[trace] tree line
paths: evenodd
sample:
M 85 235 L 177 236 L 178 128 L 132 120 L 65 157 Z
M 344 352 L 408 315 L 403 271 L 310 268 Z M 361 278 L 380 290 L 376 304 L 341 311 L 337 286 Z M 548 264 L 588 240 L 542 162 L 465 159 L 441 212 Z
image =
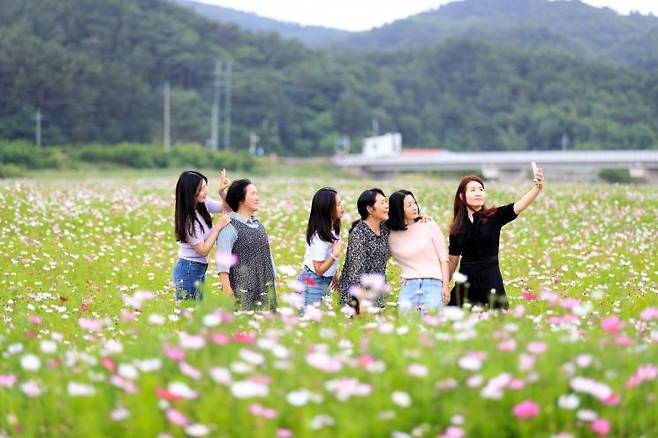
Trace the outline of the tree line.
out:
M 204 143 L 209 137 L 214 65 L 218 59 L 232 61 L 234 68 L 232 95 L 232 148 L 245 149 L 253 132 L 267 151 L 299 156 L 332 154 L 340 137 L 349 136 L 354 144 L 371 133 L 371 120 L 376 119 L 382 131 L 401 131 L 406 147 L 431 147 L 455 150 L 543 150 L 563 148 L 565 138 L 570 149 L 656 148 L 658 144 L 658 78 L 642 69 L 610 65 L 551 48 L 530 48 L 453 38 L 432 46 L 360 53 L 335 49 L 313 50 L 274 34 L 245 32 L 235 25 L 214 22 L 164 0 L 0 0 L 0 139 L 28 140 L 34 137 L 34 115 L 38 109 L 43 115 L 43 143 L 61 145 L 90 143 L 161 142 L 162 130 L 162 87 L 166 80 L 171 84 L 172 141 Z

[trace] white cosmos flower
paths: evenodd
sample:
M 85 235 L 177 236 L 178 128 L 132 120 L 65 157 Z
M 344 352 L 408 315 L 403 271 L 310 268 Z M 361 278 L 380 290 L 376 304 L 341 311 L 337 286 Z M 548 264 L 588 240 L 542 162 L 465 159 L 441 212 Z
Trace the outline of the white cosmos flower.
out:
M 210 369 L 209 373 L 212 379 L 217 383 L 227 385 L 231 383 L 232 379 L 230 371 L 225 368 L 215 367 Z
M 480 370 L 482 366 L 482 362 L 478 359 L 473 357 L 467 356 L 463 356 L 465 357 L 460 358 L 458 362 L 459 367 L 465 370 L 471 371 L 475 371 Z
M 266 361 L 263 355 L 247 349 L 240 349 L 239 354 L 240 358 L 246 362 L 257 366 L 262 364 Z
M 558 397 L 558 406 L 564 409 L 571 410 L 577 409 L 580 404 L 580 400 L 576 394 L 566 394 Z
M 410 406 L 412 402 L 411 398 L 408 393 L 401 391 L 394 391 L 391 396 L 393 403 L 400 407 L 405 408 L 409 407 Z
M 149 315 L 148 320 L 149 323 L 155 325 L 163 325 L 166 321 L 165 317 L 159 314 L 154 313 Z
M 159 370 L 162 366 L 162 361 L 158 358 L 150 358 L 152 359 L 136 360 L 134 362 L 135 366 L 142 372 L 150 372 Z
M 130 364 L 120 364 L 118 368 L 118 374 L 122 377 L 129 380 L 134 380 L 138 377 L 139 373 L 136 367 Z
M 303 389 L 298 391 L 293 391 L 287 394 L 286 398 L 289 404 L 296 406 L 303 406 L 307 404 L 310 398 L 310 394 L 308 390 Z
M 208 314 L 203 317 L 203 325 L 207 327 L 214 327 L 218 326 L 221 322 L 221 319 L 215 314 Z
M 130 416 L 130 414 L 128 410 L 122 407 L 120 407 L 116 409 L 111 413 L 110 418 L 114 421 L 120 421 L 126 419 Z
M 29 397 L 35 397 L 39 396 L 42 392 L 42 390 L 36 382 L 32 380 L 30 380 L 20 385 L 20 388 L 23 393 Z
M 241 399 L 255 397 L 266 397 L 269 393 L 269 389 L 266 385 L 259 383 L 251 381 L 238 381 L 231 384 L 231 391 L 234 396 Z
M 42 353 L 47 354 L 51 354 L 57 351 L 57 343 L 53 341 L 47 340 L 42 340 L 40 344 L 40 349 Z
M 452 279 L 457 283 L 464 283 L 467 281 L 468 277 L 462 273 L 461 272 L 455 271 L 453 274 Z
M 210 433 L 210 429 L 206 426 L 202 424 L 196 423 L 197 424 L 192 424 L 185 427 L 185 432 L 188 436 L 197 437 L 201 437 L 206 436 Z
M 123 345 L 119 342 L 115 340 L 108 340 L 105 344 L 104 349 L 110 354 L 118 354 L 123 352 Z
M 586 409 L 582 409 L 577 411 L 576 415 L 579 420 L 591 422 L 597 419 L 598 418 L 598 414 L 594 411 Z
M 67 388 L 68 394 L 72 396 L 90 396 L 95 394 L 95 388 L 91 385 L 73 382 L 69 382 Z
M 22 356 L 20 362 L 21 366 L 24 370 L 31 371 L 38 371 L 41 365 L 41 362 L 39 358 L 33 354 L 27 354 Z

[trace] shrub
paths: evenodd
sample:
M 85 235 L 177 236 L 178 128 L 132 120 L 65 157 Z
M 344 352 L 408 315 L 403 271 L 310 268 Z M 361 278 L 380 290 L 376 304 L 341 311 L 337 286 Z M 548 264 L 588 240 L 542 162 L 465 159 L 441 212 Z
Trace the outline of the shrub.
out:
M 71 156 L 75 159 L 89 163 L 106 164 L 110 163 L 129 167 L 142 169 L 155 168 L 164 168 L 169 166 L 169 157 L 162 148 L 148 145 L 127 143 L 122 143 L 114 145 L 95 145 L 75 147 L 71 148 Z
M 628 169 L 603 169 L 599 172 L 598 176 L 603 180 L 610 183 L 628 183 L 633 182 Z
M 25 172 L 25 168 L 12 164 L 0 164 L 0 178 L 12 178 L 19 177 L 23 176 Z
M 51 148 L 40 147 L 24 142 L 12 142 L 0 141 L 0 165 L 13 165 L 19 168 L 32 169 L 61 168 L 65 164 L 65 159 L 60 150 Z

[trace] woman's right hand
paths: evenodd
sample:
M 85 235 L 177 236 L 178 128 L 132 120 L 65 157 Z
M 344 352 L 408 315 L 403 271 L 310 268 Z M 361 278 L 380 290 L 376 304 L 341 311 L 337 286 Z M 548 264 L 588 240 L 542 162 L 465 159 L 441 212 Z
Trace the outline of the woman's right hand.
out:
M 338 241 L 333 243 L 332 248 L 332 254 L 336 259 L 339 258 L 344 248 L 344 244 L 340 241 Z
M 228 213 L 224 212 L 226 213 L 221 214 L 215 226 L 216 227 L 220 230 L 230 223 L 231 221 L 231 217 Z
M 230 179 L 226 176 L 226 171 L 227 170 L 223 169 L 220 173 L 219 182 L 219 192 L 222 193 L 228 188 L 231 183 Z

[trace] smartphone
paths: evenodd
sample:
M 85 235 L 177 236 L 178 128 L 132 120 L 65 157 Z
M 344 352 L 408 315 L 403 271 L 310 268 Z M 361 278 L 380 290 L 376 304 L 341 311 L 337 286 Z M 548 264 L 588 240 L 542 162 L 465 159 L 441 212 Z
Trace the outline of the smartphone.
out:
M 532 169 L 533 175 L 533 176 L 537 177 L 536 176 L 538 172 L 538 168 L 536 162 L 532 161 L 530 164 Z

